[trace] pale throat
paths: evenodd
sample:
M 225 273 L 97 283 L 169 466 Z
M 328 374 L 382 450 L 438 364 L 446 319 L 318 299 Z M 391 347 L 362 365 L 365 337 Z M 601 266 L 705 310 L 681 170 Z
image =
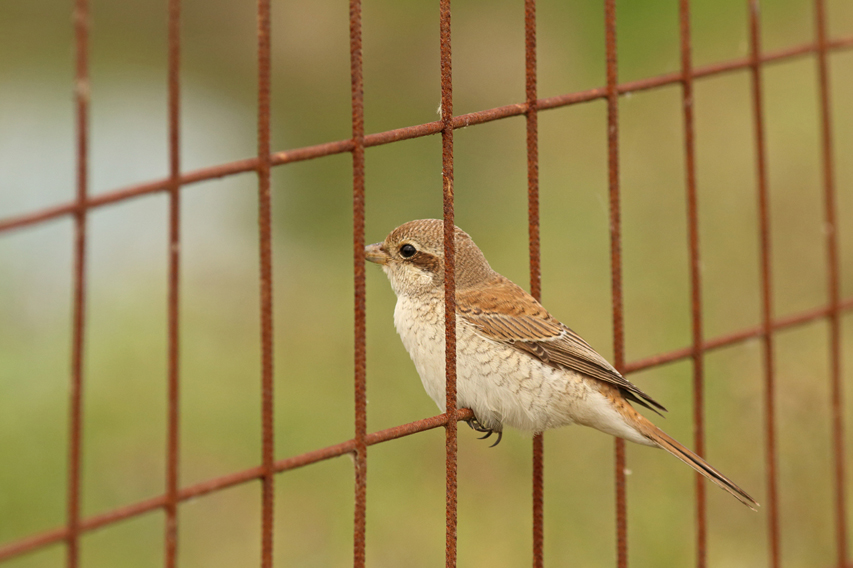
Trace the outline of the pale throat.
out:
M 382 267 L 388 278 L 395 295 L 399 298 L 403 296 L 410 296 L 414 298 L 431 295 L 436 292 L 432 274 L 421 269 L 406 267 L 393 267 L 387 264 Z

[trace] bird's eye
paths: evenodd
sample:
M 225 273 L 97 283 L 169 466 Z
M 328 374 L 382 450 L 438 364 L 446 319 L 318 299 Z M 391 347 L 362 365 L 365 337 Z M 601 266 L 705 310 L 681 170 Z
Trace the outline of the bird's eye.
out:
M 410 244 L 405 244 L 400 247 L 400 254 L 405 258 L 409 258 L 413 256 L 417 252 L 415 247 Z

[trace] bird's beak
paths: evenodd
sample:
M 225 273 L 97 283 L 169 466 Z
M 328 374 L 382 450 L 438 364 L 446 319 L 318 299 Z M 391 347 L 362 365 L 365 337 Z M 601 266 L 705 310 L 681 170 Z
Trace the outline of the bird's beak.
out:
M 379 264 L 384 265 L 389 261 L 390 257 L 382 248 L 382 243 L 375 243 L 365 247 L 365 257 L 367 261 Z

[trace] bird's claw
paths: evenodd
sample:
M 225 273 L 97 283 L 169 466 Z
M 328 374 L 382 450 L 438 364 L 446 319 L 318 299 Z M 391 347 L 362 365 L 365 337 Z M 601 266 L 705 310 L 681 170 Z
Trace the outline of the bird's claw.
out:
M 474 430 L 481 433 L 485 434 L 478 439 L 486 439 L 496 432 L 497 432 L 498 436 L 497 440 L 489 447 L 494 447 L 499 444 L 502 438 L 502 431 L 496 431 L 490 428 L 488 428 L 479 423 L 476 418 L 471 418 L 473 419 L 467 421 L 468 425 Z

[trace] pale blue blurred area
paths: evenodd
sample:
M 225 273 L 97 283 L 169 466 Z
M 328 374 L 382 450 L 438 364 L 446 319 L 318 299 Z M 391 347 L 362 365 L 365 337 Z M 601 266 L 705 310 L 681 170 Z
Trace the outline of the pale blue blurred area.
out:
M 168 198 L 159 193 L 93 209 L 88 218 L 82 513 L 87 517 L 164 493 L 165 484 L 168 233 Z M 260 321 L 256 175 L 248 173 L 186 186 L 181 193 L 181 485 L 187 485 L 257 465 L 260 459 Z M 352 159 L 347 153 L 273 169 L 276 456 L 282 458 L 347 440 L 353 436 Z M 68 216 L 0 235 L 0 545 L 64 524 L 71 330 L 73 219 Z M 623 97 L 619 106 L 626 353 L 629 361 L 689 345 L 691 334 L 681 91 L 674 85 Z M 76 197 L 71 4 L 54 0 L 5 0 L 0 5 L 0 219 L 70 202 Z M 612 354 L 609 221 L 605 103 L 598 101 L 539 114 L 543 304 L 609 358 Z M 705 334 L 712 338 L 758 325 L 761 316 L 750 78 L 742 71 L 695 82 L 695 101 Z M 98 195 L 168 176 L 166 2 L 94 0 L 92 4 L 89 194 Z M 764 71 L 776 315 L 788 315 L 826 303 L 819 113 L 814 58 L 805 57 L 766 67 Z M 826 324 L 817 322 L 778 334 L 776 350 L 783 552 L 786 567 L 830 565 L 834 559 Z M 184 172 L 256 155 L 255 4 L 241 2 L 186 0 L 182 6 L 181 163 Z M 351 137 L 348 13 L 345 3 L 321 0 L 308 3 L 273 2 L 272 147 L 279 151 Z M 432 431 L 369 449 L 367 553 L 369 566 L 440 566 L 444 553 L 444 432 Z M 525 123 L 519 117 L 455 131 L 456 220 L 481 246 L 494 268 L 528 286 Z M 440 97 L 437 5 L 381 0 L 364 4 L 365 122 L 368 133 L 434 121 Z M 530 440 L 512 431 L 491 450 L 460 425 L 459 560 L 465 566 L 519 566 L 530 561 Z M 546 434 L 546 562 L 550 565 L 611 566 L 615 557 L 611 439 L 596 432 L 570 428 Z M 347 566 L 352 554 L 352 464 L 344 457 L 276 476 L 276 566 Z M 710 353 L 705 360 L 708 460 L 765 503 L 761 350 L 757 340 Z M 453 2 L 454 113 L 464 113 L 524 101 L 523 2 Z M 694 561 L 693 473 L 661 451 L 628 449 L 631 565 L 687 566 Z M 405 220 L 441 216 L 441 141 L 435 135 L 366 150 L 366 242 L 376 242 Z M 437 413 L 392 327 L 393 295 L 381 270 L 367 266 L 368 430 L 380 430 Z M 603 9 L 600 2 L 538 2 L 539 97 L 599 87 L 604 83 Z M 260 486 L 250 483 L 180 505 L 179 561 L 182 566 L 254 565 L 260 549 Z M 635 80 L 679 69 L 677 2 L 618 2 L 620 81 Z M 853 52 L 831 55 L 833 117 L 843 298 L 853 294 L 853 160 Z M 722 566 L 756 566 L 767 562 L 766 509 L 755 515 L 709 484 L 709 563 Z M 157 511 L 89 533 L 82 538 L 83 566 L 156 566 L 162 564 L 163 512 Z M 693 56 L 696 67 L 748 55 L 747 6 L 728 0 L 693 3 Z M 692 447 L 691 364 L 682 361 L 629 377 L 672 410 L 661 426 Z M 764 2 L 763 47 L 776 50 L 812 40 L 814 29 L 811 1 Z M 832 37 L 853 36 L 853 3 L 829 1 Z M 16 567 L 56 566 L 64 559 L 61 544 L 7 563 Z M 844 317 L 844 377 L 850 381 L 853 325 Z

